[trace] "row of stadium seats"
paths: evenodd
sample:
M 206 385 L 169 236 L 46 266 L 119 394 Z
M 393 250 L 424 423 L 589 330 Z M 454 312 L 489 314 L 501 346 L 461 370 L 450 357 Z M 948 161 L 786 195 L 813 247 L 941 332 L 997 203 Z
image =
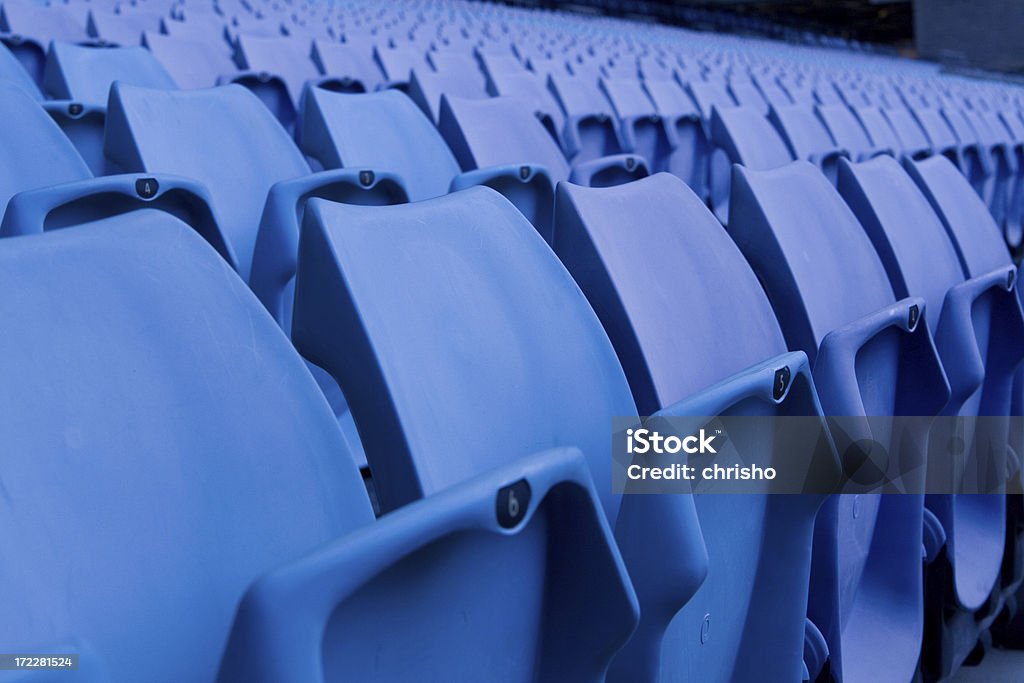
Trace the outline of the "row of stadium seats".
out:
M 397 3 L 179 2 L 30 4 L 4 0 L 0 20 L 0 271 L 2 451 L 0 534 L 10 549 L 0 560 L 0 651 L 82 652 L 82 681 L 371 681 L 906 681 L 947 679 L 1014 611 L 1024 572 L 1020 495 L 615 495 L 611 487 L 613 417 L 1021 415 L 1024 324 L 1016 280 L 1024 181 L 1024 100 L 1016 88 L 943 77 L 926 65 L 559 14 L 446 1 Z M 1019 491 L 1022 435 L 1008 431 L 989 446 L 1011 453 L 1004 488 Z M 850 437 L 835 431 L 819 465 L 838 472 Z

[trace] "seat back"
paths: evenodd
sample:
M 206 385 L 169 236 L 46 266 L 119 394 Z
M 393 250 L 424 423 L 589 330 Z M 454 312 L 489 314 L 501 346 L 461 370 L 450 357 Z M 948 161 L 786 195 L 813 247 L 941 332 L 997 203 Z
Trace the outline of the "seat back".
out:
M 808 162 L 798 161 L 773 170 L 761 171 L 739 168 L 734 171 L 730 215 L 729 232 L 760 277 L 787 339 L 789 348 L 804 350 L 813 361 L 819 345 L 829 332 L 892 304 L 895 298 L 883 266 L 868 237 L 847 205 L 819 171 Z
M 261 215 L 269 189 L 276 182 L 308 174 L 310 169 L 288 135 L 257 97 L 244 88 L 234 85 L 196 91 L 173 91 L 142 88 L 114 83 L 107 117 L 104 154 L 121 171 L 167 173 L 191 178 L 205 185 L 209 192 L 222 230 L 227 238 L 243 278 L 248 280 Z
M 73 100 L 89 105 L 106 107 L 111 84 L 115 81 L 130 85 L 161 89 L 177 89 L 176 83 L 149 50 L 139 47 L 92 47 L 73 45 L 65 43 L 53 43 L 50 48 L 44 72 L 43 88 L 48 96 L 58 99 Z
M 0 83 L 0 120 L 5 122 L 0 128 L 0 147 L 4 152 L 0 157 L 0 218 L 12 195 L 22 191 L 85 179 L 92 175 L 82 158 L 68 139 L 38 103 L 22 89 L 12 84 Z
M 580 291 L 534 228 L 502 197 L 488 188 L 474 188 L 432 200 L 390 207 L 357 207 L 312 200 L 307 207 L 301 242 L 292 338 L 305 356 L 334 375 L 348 398 L 385 510 L 442 489 L 492 467 L 550 447 L 574 444 L 586 455 L 608 520 L 614 525 L 620 498 L 612 494 L 608 435 L 611 417 L 636 415 L 629 388 L 608 338 Z
M 538 164 L 545 167 L 554 183 L 569 178 L 569 166 L 562 152 L 534 113 L 529 99 L 513 97 L 497 97 L 486 99 L 445 98 L 442 102 L 438 128 L 461 166 L 465 170 L 516 164 Z
M 906 169 L 939 217 L 956 249 L 966 276 L 974 277 L 986 274 L 1012 262 L 998 227 L 984 203 L 953 164 L 942 156 L 906 164 Z
M 930 155 L 933 151 L 931 144 L 924 131 L 908 110 L 901 105 L 893 107 L 884 107 L 880 110 L 883 117 L 888 121 L 898 140 L 904 154 L 916 159 Z
M 219 38 L 210 41 L 197 38 L 185 38 L 174 35 L 165 35 L 147 31 L 143 36 L 143 44 L 153 54 L 179 87 L 186 89 L 208 88 L 215 85 L 219 77 L 237 73 L 237 68 L 226 53 Z
M 782 139 L 765 117 L 749 107 L 729 107 L 721 109 L 715 107 L 712 115 L 711 138 L 715 146 L 725 151 L 730 161 L 755 170 L 766 170 L 789 163 L 793 158 Z
M 4 453 L 4 513 L 0 518 L 0 539 L 25 550 L 0 557 L 0 639 L 22 651 L 73 637 L 85 642 L 104 660 L 111 680 L 214 680 L 239 600 L 257 577 L 329 540 L 373 521 L 370 506 L 328 406 L 294 350 L 235 273 L 191 228 L 165 213 L 145 210 L 69 229 L 5 241 L 0 254 L 0 311 L 10 326 L 1 339 L 0 446 Z
M 238 37 L 236 54 L 241 68 L 254 71 L 277 75 L 283 79 L 293 100 L 298 101 L 305 81 L 318 76 L 318 71 L 311 57 L 312 42 L 298 37 L 263 37 L 244 34 Z
M 861 125 L 848 107 L 840 103 L 831 105 L 819 105 L 815 107 L 816 113 L 819 118 L 824 124 L 831 136 L 840 147 L 848 151 L 854 159 L 861 160 L 870 155 L 874 150 L 874 145 Z
M 875 248 L 887 272 L 896 297 L 921 296 L 927 304 L 926 322 L 934 335 L 947 291 L 965 279 L 954 247 L 940 221 L 925 197 L 897 161 L 886 155 L 856 164 L 840 163 L 838 190 L 857 217 Z
M 298 138 L 302 150 L 326 168 L 363 168 L 396 173 L 403 179 L 411 201 L 417 201 L 445 194 L 453 177 L 459 173 L 459 167 L 439 132 L 408 97 L 399 92 L 390 90 L 365 94 L 343 94 L 310 87 L 304 97 Z
M 703 204 L 677 177 L 660 173 L 640 181 L 598 190 L 565 184 L 558 187 L 554 249 L 585 292 L 608 333 L 621 360 L 641 414 L 649 415 L 766 359 L 785 352 L 787 347 L 770 305 L 755 276 L 723 228 Z
M 1 41 L 0 43 L 0 83 L 6 83 L 16 85 L 23 89 L 28 94 L 38 100 L 42 100 L 42 96 L 37 85 L 19 61 Z
M 612 340 L 642 414 L 651 414 L 687 400 L 698 405 L 701 391 L 722 384 L 768 362 L 785 365 L 786 344 L 767 297 L 736 246 L 700 199 L 675 176 L 659 174 L 625 185 L 595 190 L 562 183 L 558 189 L 555 249 L 588 298 Z M 813 520 L 820 498 L 809 496 L 778 497 L 705 495 L 694 497 L 709 555 L 709 574 L 703 586 L 674 619 L 663 642 L 662 678 L 672 679 L 686 674 L 696 680 L 792 680 L 800 676 Z M 817 414 L 817 401 L 806 374 L 795 367 L 788 399 L 778 406 L 762 395 L 730 395 L 729 415 Z M 739 452 L 771 459 L 772 439 L 762 436 L 758 445 L 749 444 Z M 691 634 L 699 632 L 708 614 L 714 615 L 716 638 L 703 644 Z M 772 581 L 773 591 L 760 590 L 760 581 Z M 775 648 L 775 657 L 762 657 L 767 648 Z M 756 547 L 773 548 L 763 555 Z

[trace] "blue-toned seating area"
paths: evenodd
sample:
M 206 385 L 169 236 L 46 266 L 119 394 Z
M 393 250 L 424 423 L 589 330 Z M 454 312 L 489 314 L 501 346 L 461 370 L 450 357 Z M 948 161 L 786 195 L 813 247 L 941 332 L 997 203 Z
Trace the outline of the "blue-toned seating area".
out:
M 613 424 L 683 416 L 811 418 L 830 430 L 818 466 L 840 473 L 850 441 L 828 418 L 1024 416 L 1024 318 L 1017 271 L 1024 248 L 1024 86 L 962 76 L 845 41 L 780 42 L 588 15 L 457 0 L 0 0 L 0 653 L 76 654 L 75 671 L 2 670 L 2 681 L 314 683 L 318 682 L 933 683 L 950 679 L 995 643 L 1024 642 L 1020 604 L 1024 570 L 1024 432 L 1016 420 L 984 442 L 1006 463 L 995 494 L 626 494 L 614 491 Z M 922 432 L 923 457 L 944 457 Z

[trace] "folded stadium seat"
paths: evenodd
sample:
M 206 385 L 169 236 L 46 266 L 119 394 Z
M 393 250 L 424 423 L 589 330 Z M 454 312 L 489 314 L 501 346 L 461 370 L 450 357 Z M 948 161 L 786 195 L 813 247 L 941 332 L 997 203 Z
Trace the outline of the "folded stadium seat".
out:
M 478 49 L 474 52 L 486 81 L 496 74 L 520 74 L 527 71 L 525 67 L 512 51 L 502 51 Z
M 859 121 L 848 106 L 842 103 L 835 105 L 815 105 L 815 112 L 839 147 L 848 151 L 855 161 L 863 161 L 884 154 L 892 155 L 893 151 L 876 147 Z
M 776 78 L 769 76 L 753 76 L 752 80 L 757 87 L 765 101 L 770 106 L 784 106 L 793 104 L 793 101 L 780 86 Z
M 0 6 L 0 39 L 18 59 L 35 82 L 41 83 L 47 48 L 52 40 L 73 43 L 88 43 L 90 39 L 85 27 L 84 16 L 80 18 L 66 5 L 43 6 L 26 0 L 5 0 Z
M 902 143 L 886 118 L 882 114 L 878 107 L 869 105 L 867 106 L 849 106 L 857 120 L 866 132 L 875 147 L 892 154 L 898 158 L 902 157 L 904 151 Z
M 705 123 L 705 126 L 709 126 L 713 108 L 725 109 L 737 106 L 735 101 L 721 84 L 697 80 L 684 81 L 677 78 L 677 82 L 685 88 L 697 106 Z
M 372 47 L 364 51 L 356 44 L 340 43 L 319 39 L 314 41 L 311 58 L 321 74 L 337 81 L 339 85 L 336 89 L 343 92 L 370 92 L 376 90 L 383 81 L 383 76 L 372 57 Z
M 599 90 L 597 82 L 558 74 L 548 74 L 547 86 L 559 104 L 565 119 L 561 138 L 566 155 L 574 165 L 610 155 L 621 154 L 624 150 L 614 123 L 614 115 L 608 102 Z
M 152 53 L 181 89 L 207 88 L 216 85 L 221 76 L 236 74 L 238 69 L 222 44 L 224 40 L 218 39 L 214 42 L 182 38 L 147 32 L 143 35 L 143 45 Z
M 21 90 L 12 86 L 0 84 L 0 119 L 9 122 L 0 128 L 0 146 L 5 152 L 0 158 L 0 236 L 31 234 L 144 208 L 162 210 L 190 224 L 231 263 L 231 254 L 210 205 L 210 198 L 205 188 L 188 179 L 160 174 L 143 176 L 136 174 L 95 178 L 73 145 L 41 107 Z
M 794 79 L 786 79 L 780 78 L 778 81 L 783 93 L 791 100 L 793 104 L 802 105 L 809 108 L 813 107 L 817 102 L 815 91 L 813 87 L 802 82 L 798 82 Z M 839 97 L 835 97 L 836 102 Z
M 837 177 L 839 158 L 849 158 L 850 151 L 840 147 L 821 121 L 807 105 L 792 104 L 794 105 L 772 107 L 768 117 L 787 145 L 793 159 L 804 159 L 819 167 L 833 185 Z
M 958 138 L 946 119 L 938 109 L 925 106 L 908 106 L 906 108 L 924 133 L 930 147 L 933 153 L 945 156 L 960 168 L 962 172 L 966 172 L 965 168 L 961 163 L 961 152 Z
M 993 160 L 989 150 L 982 145 L 974 126 L 970 123 L 960 107 L 951 105 L 942 107 L 942 116 L 954 133 L 959 144 L 959 157 L 955 162 L 960 170 L 964 174 L 980 196 L 984 194 L 987 178 L 991 175 Z
M 0 312 L 13 325 L 2 341 L 6 507 L 0 535 L 27 553 L 4 553 L 0 637 L 11 647 L 40 652 L 70 641 L 83 645 L 96 663 L 80 673 L 90 678 L 102 666 L 110 680 L 247 681 L 251 683 L 340 680 L 478 680 L 499 669 L 506 680 L 596 680 L 636 624 L 636 601 L 582 456 L 569 448 L 519 456 L 377 521 L 327 406 L 296 353 L 238 278 L 188 227 L 164 213 L 146 211 L 10 242 L 0 252 Z M 519 506 L 510 515 L 494 504 L 512 500 Z
M 228 41 L 228 36 L 225 23 L 227 19 L 222 15 L 210 12 L 202 14 L 194 18 L 183 18 L 183 20 L 165 19 L 161 21 L 162 32 L 176 39 L 208 44 L 219 49 L 219 51 L 230 55 L 232 48 Z M 192 17 L 192 13 L 188 12 L 184 17 Z M 147 31 L 149 35 L 155 32 Z
M 460 190 L 475 185 L 486 185 L 498 191 L 515 205 L 550 244 L 552 236 L 552 218 L 555 184 L 566 180 L 596 186 L 607 186 L 632 181 L 647 174 L 646 168 L 629 154 L 599 158 L 572 169 L 555 142 L 531 113 L 530 102 L 524 98 L 499 97 L 482 100 L 467 100 L 445 97 L 442 101 L 439 129 L 463 171 L 451 181 L 451 190 Z
M 86 28 L 90 36 L 105 43 L 126 46 L 140 46 L 143 33 L 147 31 L 158 31 L 160 24 L 160 16 L 159 12 L 138 8 L 128 10 L 121 8 L 117 11 L 93 7 L 88 10 L 88 16 Z
M 547 89 L 543 80 L 532 72 L 526 71 L 522 73 L 489 72 L 487 76 L 487 92 L 492 96 L 512 96 L 530 99 L 536 116 L 540 119 L 551 136 L 564 148 L 562 140 L 565 118 L 560 106 L 552 93 Z
M 869 238 L 835 189 L 813 164 L 798 162 L 764 172 L 734 166 L 729 232 L 761 281 L 778 318 L 789 349 L 807 352 L 824 413 L 829 416 L 931 416 L 940 412 L 950 393 L 927 326 L 919 321 L 926 312 L 922 298 L 896 300 L 884 268 Z M 827 640 L 830 657 L 829 669 L 836 681 L 911 681 L 917 668 L 924 619 L 922 601 L 923 495 L 868 495 L 833 495 L 820 509 L 816 523 L 808 615 Z M 847 453 L 858 432 L 833 430 L 838 452 Z M 887 453 L 895 446 L 869 424 L 865 428 Z M 926 434 L 911 434 L 921 444 Z
M 241 36 L 246 35 L 257 37 L 274 38 L 284 36 L 281 22 L 273 18 L 253 15 L 246 11 L 241 11 L 229 16 L 225 24 L 225 32 L 230 43 L 234 44 Z
M 673 176 L 660 174 L 623 186 L 598 190 L 560 184 L 557 197 L 555 250 L 580 285 L 604 325 L 624 367 L 640 413 L 659 416 L 812 415 L 820 413 L 805 354 L 789 353 L 769 302 L 742 255 L 700 199 Z M 628 646 L 615 660 L 608 680 L 802 681 L 807 599 L 814 518 L 822 496 L 703 495 L 694 498 L 709 554 L 709 575 L 695 596 L 672 621 L 665 636 L 660 673 L 636 648 Z M 710 619 L 713 635 L 705 641 L 694 637 Z M 771 438 L 753 447 L 768 450 L 761 461 L 770 462 Z M 782 395 L 774 385 L 781 372 L 786 378 Z M 839 475 L 834 452 L 829 466 Z M 771 548 L 766 554 L 752 551 L 756 547 Z M 755 457 L 743 446 L 744 458 Z
M 728 86 L 729 92 L 738 105 L 750 107 L 765 117 L 769 111 L 769 105 L 759 90 L 749 78 L 731 79 Z
M 898 296 L 921 295 L 932 314 L 927 320 L 953 392 L 944 415 L 1009 416 L 1014 370 L 1024 355 L 1024 322 L 1015 290 L 1016 270 L 1008 258 L 995 269 L 968 279 L 942 222 L 906 172 L 892 159 L 879 159 L 868 163 L 841 167 L 839 189 L 873 241 Z M 995 615 L 985 603 L 1000 577 L 1006 526 L 1005 495 L 929 495 L 925 501 L 943 527 L 946 542 L 945 551 L 929 569 L 930 590 L 926 591 L 928 623 L 922 662 L 929 680 L 937 680 L 955 671 Z M 1003 452 L 1007 447 L 1007 434 L 993 431 L 1006 428 L 988 422 L 976 425 L 966 423 L 962 439 L 978 448 L 992 448 L 986 444 L 995 442 Z M 1004 252 L 998 231 L 990 221 L 972 227 L 972 240 L 986 241 Z M 932 439 L 938 456 L 947 456 L 945 439 Z M 959 597 L 950 605 L 946 596 L 951 592 Z
M 658 113 L 663 119 L 672 151 L 669 161 L 668 171 L 681 178 L 698 196 L 707 199 L 708 156 L 710 152 L 700 112 L 688 94 L 674 80 L 647 80 L 642 85 L 653 102 Z
M 872 101 L 859 86 L 848 82 L 846 83 L 835 83 L 835 86 L 843 102 L 852 109 L 856 110 L 862 107 L 866 107 L 875 106 Z
M 362 169 L 333 170 L 314 174 L 288 135 L 254 94 L 238 85 L 191 91 L 163 91 L 116 84 L 112 87 L 104 151 L 112 166 L 123 171 L 172 173 L 193 179 L 205 185 L 230 246 L 239 274 L 249 282 L 259 234 L 268 249 L 267 256 L 285 276 L 272 284 L 278 295 L 271 310 L 280 321 L 290 307 L 288 261 L 294 261 L 298 226 L 305 200 L 313 195 L 343 201 L 375 203 L 405 201 L 405 192 L 397 178 L 383 172 L 359 175 Z
M 488 188 L 474 188 L 431 200 L 392 207 L 358 207 L 312 201 L 303 224 L 293 337 L 298 349 L 330 371 L 344 387 L 356 416 L 384 511 L 435 494 L 470 477 L 538 450 L 572 444 L 586 456 L 608 525 L 615 530 L 623 559 L 637 589 L 641 612 L 654 618 L 633 637 L 656 661 L 665 625 L 701 585 L 707 559 L 691 496 L 614 495 L 609 436 L 613 418 L 637 415 L 628 384 L 605 332 L 577 286 L 536 231 L 507 201 Z M 580 648 L 545 635 L 535 641 L 538 647 L 586 665 L 610 652 Z M 600 628 L 585 601 L 565 603 L 556 618 L 577 617 L 576 623 Z M 541 676 L 538 680 L 600 680 L 604 672 L 593 676 Z M 585 562 L 575 561 L 566 578 L 589 574 Z M 552 519 L 553 528 L 572 529 L 565 516 Z
M 104 174 L 103 138 L 107 101 L 111 84 L 116 81 L 127 84 L 166 89 L 176 89 L 176 83 L 149 51 L 140 47 L 92 47 L 53 42 L 48 51 L 42 86 L 45 94 L 55 100 L 44 103 L 46 109 L 77 148 L 95 175 Z
M 641 80 L 648 81 L 666 81 L 672 79 L 672 69 L 667 65 L 665 57 L 660 55 L 646 54 L 638 57 L 637 66 L 638 73 Z
M 635 77 L 631 79 L 619 78 L 601 78 L 600 88 L 610 103 L 618 121 L 619 137 L 626 152 L 637 154 L 646 160 L 650 172 L 669 171 L 672 147 L 669 136 L 667 123 L 658 112 L 653 102 L 642 87 L 640 83 Z
M 307 82 L 312 82 L 320 87 L 335 89 L 345 89 L 341 80 L 322 76 L 311 58 L 312 42 L 303 38 L 273 37 L 259 37 L 243 34 L 237 38 L 236 59 L 241 72 L 222 76 L 219 83 L 237 83 L 250 89 L 263 101 L 289 131 L 294 127 L 303 89 Z
M 907 170 L 925 195 L 940 218 L 955 247 L 967 277 L 977 277 L 1012 263 L 1006 247 L 992 236 L 1000 230 L 978 196 L 965 191 L 969 186 L 947 165 L 932 161 L 909 165 Z M 1007 556 L 1012 562 L 1012 567 L 1004 567 L 1003 587 L 1020 583 L 1024 570 L 1024 560 L 1010 548 Z M 1024 371 L 1018 370 L 1013 396 L 1012 415 L 1021 415 Z M 1021 547 L 1020 530 L 1018 526 L 1021 513 L 1019 496 L 1010 496 L 1010 502 L 1017 508 L 1010 529 L 1017 529 L 1017 537 L 1011 539 L 1017 548 Z M 1012 444 L 1018 459 L 1024 444 L 1018 434 Z M 970 591 L 970 586 L 956 585 L 958 591 Z
M 414 68 L 428 68 L 423 54 L 411 49 L 399 47 L 391 48 L 378 45 L 374 50 L 374 59 L 384 76 L 384 83 L 382 87 L 395 88 L 401 90 L 408 90 L 410 75 Z
M 843 101 L 832 81 L 825 78 L 820 78 L 812 87 L 815 102 L 819 105 L 829 107 L 842 105 Z
M 733 165 L 738 164 L 757 170 L 767 170 L 788 164 L 793 158 L 786 144 L 769 122 L 756 111 L 745 107 L 732 107 L 721 109 L 715 107 L 712 111 L 709 142 L 712 149 L 709 164 L 709 187 L 710 205 L 715 214 L 723 224 L 727 225 L 729 220 L 730 192 Z
M 427 53 L 427 61 L 434 70 L 440 73 L 458 76 L 470 82 L 471 87 L 485 94 L 486 88 L 486 80 L 478 61 L 471 53 L 465 53 L 452 49 L 444 49 Z M 509 57 L 514 60 L 514 56 L 509 53 Z
M 18 86 L 29 95 L 38 100 L 42 101 L 43 97 L 36 82 L 32 79 L 22 64 L 4 44 L 0 41 L 0 83 Z
M 1008 201 L 1006 221 L 1004 229 L 1009 244 L 1024 242 L 1024 122 L 1017 114 L 1015 109 L 999 112 L 999 118 L 1010 133 L 1013 143 L 1011 148 L 1015 158 L 1015 165 L 1018 170 L 1011 182 L 1008 192 Z M 1015 260 L 1020 260 L 1022 248 L 1013 249 Z
M 482 76 L 471 61 L 470 63 L 477 74 L 457 71 L 434 72 L 427 66 L 414 68 L 411 73 L 407 90 L 409 97 L 436 126 L 439 117 L 442 98 L 447 95 L 463 98 L 485 99 L 489 96 L 482 82 Z
M 1023 245 L 1020 225 L 1007 225 L 1012 188 L 1016 178 L 1021 171 L 1017 164 L 1016 154 L 1014 150 L 1015 144 L 1008 129 L 996 113 L 976 110 L 964 110 L 965 114 L 978 135 L 979 143 L 988 150 L 991 161 L 991 173 L 985 180 L 982 196 L 996 221 L 1003 228 L 1004 236 L 1011 249 L 1017 250 Z
M 881 107 L 879 111 L 884 119 L 888 122 L 898 141 L 903 155 L 915 160 L 923 159 L 935 153 L 924 131 L 907 108 L 901 104 L 893 107 Z

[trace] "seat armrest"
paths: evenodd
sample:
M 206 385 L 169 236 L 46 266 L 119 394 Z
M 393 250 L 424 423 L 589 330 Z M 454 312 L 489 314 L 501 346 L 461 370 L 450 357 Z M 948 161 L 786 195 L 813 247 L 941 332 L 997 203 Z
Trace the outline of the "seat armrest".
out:
M 278 182 L 270 190 L 265 204 L 255 246 L 249 286 L 272 315 L 286 330 L 290 328 L 290 302 L 286 301 L 286 293 L 295 276 L 297 264 L 299 233 L 305 201 L 314 196 L 338 202 L 367 205 L 395 204 L 408 202 L 408 193 L 401 178 L 393 173 L 364 169 L 333 169 Z
M 963 403 L 985 382 L 986 373 L 1011 375 L 1016 366 L 1024 356 L 1024 321 L 1019 300 L 1014 289 L 1017 272 L 1015 267 L 1009 264 L 991 272 L 957 284 L 947 292 L 935 335 L 935 343 L 947 374 L 951 390 L 951 398 L 944 411 L 948 415 L 957 415 Z M 998 297 L 997 310 L 993 312 L 993 321 L 1002 327 L 1004 332 L 1000 337 L 1013 340 L 1002 354 L 989 354 L 989 349 L 979 349 L 972 317 L 975 301 L 993 291 Z M 986 364 L 998 363 L 1003 367 L 986 369 Z M 984 355 L 992 355 L 987 362 Z
M 560 519 L 579 531 L 593 532 L 580 545 L 582 568 L 574 585 L 559 586 L 578 593 L 574 611 L 566 605 L 558 617 L 560 628 L 588 626 L 584 619 L 609 619 L 616 627 L 602 629 L 603 642 L 594 644 L 610 657 L 632 633 L 639 615 L 636 597 L 602 511 L 584 458 L 577 449 L 567 448 L 541 452 L 410 504 L 255 581 L 241 602 L 221 665 L 219 683 L 313 683 L 324 680 L 322 660 L 323 637 L 332 613 L 365 585 L 423 549 L 459 535 L 515 536 L 528 527 L 532 517 L 554 492 L 569 487 L 582 494 L 571 508 L 558 504 Z M 493 577 L 499 593 L 501 577 Z M 545 597 L 559 602 L 559 595 Z
M 144 208 L 163 210 L 191 225 L 233 268 L 238 269 L 236 257 L 217 220 L 208 191 L 203 185 L 192 179 L 166 174 L 124 174 L 99 177 L 22 192 L 11 198 L 0 226 L 0 237 L 39 233 L 49 229 L 64 227 Z
M 578 164 L 573 167 L 569 181 L 578 185 L 599 187 L 611 184 L 617 184 L 649 176 L 649 169 L 646 161 L 642 156 L 635 154 L 619 154 L 602 157 Z M 613 179 L 610 183 L 609 178 Z

